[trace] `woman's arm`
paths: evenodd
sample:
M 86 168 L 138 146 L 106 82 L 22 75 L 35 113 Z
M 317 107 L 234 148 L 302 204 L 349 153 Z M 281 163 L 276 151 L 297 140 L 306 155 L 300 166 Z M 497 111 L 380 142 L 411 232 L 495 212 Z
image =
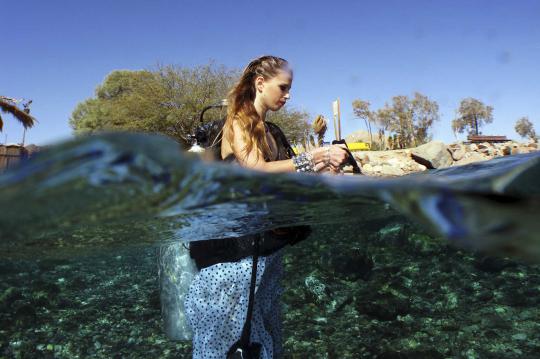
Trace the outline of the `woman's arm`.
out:
M 235 134 L 233 142 L 231 147 L 235 156 L 241 165 L 250 168 L 267 172 L 294 172 L 296 169 L 292 159 L 266 162 L 262 153 L 254 146 L 250 152 L 246 154 L 246 142 L 241 135 L 242 131 L 239 124 L 235 121 L 233 124 L 233 130 Z M 332 146 L 329 148 L 318 148 L 310 151 L 313 156 L 313 160 L 316 171 L 321 171 L 326 168 L 333 167 L 338 168 L 346 159 L 347 154 L 343 148 L 339 146 Z

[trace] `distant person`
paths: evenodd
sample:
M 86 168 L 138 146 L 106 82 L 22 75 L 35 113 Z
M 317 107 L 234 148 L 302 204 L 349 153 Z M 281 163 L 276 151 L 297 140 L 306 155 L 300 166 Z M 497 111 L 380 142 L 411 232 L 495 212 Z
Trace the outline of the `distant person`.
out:
M 282 289 L 279 282 L 282 276 L 282 248 L 286 245 L 295 243 L 309 236 L 309 226 L 297 226 L 242 237 L 190 242 L 190 253 L 200 271 L 191 284 L 185 302 L 186 314 L 193 331 L 193 358 L 282 358 L 282 325 L 280 315 L 280 300 Z M 282 108 L 289 99 L 293 73 L 286 60 L 272 56 L 263 56 L 249 63 L 238 82 L 229 93 L 227 118 L 223 130 L 221 154 L 223 160 L 235 162 L 245 167 L 267 172 L 321 172 L 340 173 L 340 169 L 347 159 L 347 152 L 338 145 L 315 149 L 296 156 L 279 127 L 265 121 L 268 110 L 276 111 Z M 247 313 L 250 293 L 254 294 L 251 313 Z M 256 272 L 252 270 L 257 261 Z

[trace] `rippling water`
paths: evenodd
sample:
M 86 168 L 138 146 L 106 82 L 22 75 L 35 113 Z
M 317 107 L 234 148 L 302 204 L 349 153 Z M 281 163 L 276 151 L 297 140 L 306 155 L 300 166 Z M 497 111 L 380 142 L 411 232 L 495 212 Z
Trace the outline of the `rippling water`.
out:
M 540 203 L 540 157 L 537 153 L 500 158 L 486 162 L 392 179 L 347 176 L 338 177 L 289 174 L 267 175 L 220 163 L 209 164 L 182 152 L 175 143 L 162 137 L 130 134 L 115 134 L 90 137 L 56 146 L 23 166 L 0 176 L 0 245 L 1 305 L 0 357 L 189 357 L 189 343 L 169 341 L 161 329 L 157 253 L 160 247 L 186 241 L 236 236 L 291 224 L 311 224 L 315 231 L 308 240 L 287 250 L 285 308 L 286 350 L 291 357 L 390 357 L 537 357 L 540 352 L 539 330 L 540 278 L 537 264 L 540 259 L 539 213 Z

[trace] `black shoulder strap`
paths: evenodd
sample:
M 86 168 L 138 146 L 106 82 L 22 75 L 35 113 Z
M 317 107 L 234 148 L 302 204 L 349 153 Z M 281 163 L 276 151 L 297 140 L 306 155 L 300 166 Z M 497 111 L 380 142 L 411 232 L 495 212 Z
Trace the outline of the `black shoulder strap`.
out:
M 259 343 L 250 343 L 251 331 L 251 325 L 253 313 L 254 300 L 256 281 L 259 251 L 260 239 L 260 235 L 255 237 L 253 245 L 254 250 L 249 297 L 248 302 L 248 308 L 241 336 L 239 340 L 232 345 L 227 354 L 228 359 L 238 358 L 239 359 L 252 359 L 259 358 L 261 346 Z
M 291 146 L 282 130 L 279 127 L 279 126 L 271 122 L 266 122 L 267 126 L 268 124 L 269 129 L 275 140 L 280 142 L 281 144 L 286 150 L 288 154 L 291 158 L 295 155 L 294 151 Z

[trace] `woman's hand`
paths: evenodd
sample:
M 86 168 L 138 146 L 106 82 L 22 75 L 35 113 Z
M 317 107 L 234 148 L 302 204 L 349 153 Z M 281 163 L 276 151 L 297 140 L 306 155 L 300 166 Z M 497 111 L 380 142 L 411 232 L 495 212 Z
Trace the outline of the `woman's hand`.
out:
M 348 156 L 345 145 L 333 145 L 326 147 L 318 148 L 311 151 L 315 165 L 315 172 L 328 172 L 337 174 L 341 172 L 341 166 L 347 162 Z

